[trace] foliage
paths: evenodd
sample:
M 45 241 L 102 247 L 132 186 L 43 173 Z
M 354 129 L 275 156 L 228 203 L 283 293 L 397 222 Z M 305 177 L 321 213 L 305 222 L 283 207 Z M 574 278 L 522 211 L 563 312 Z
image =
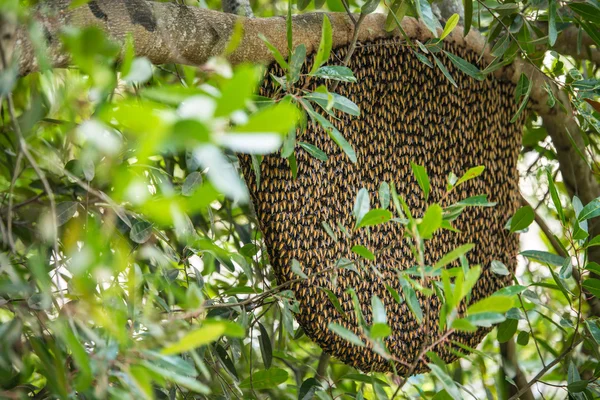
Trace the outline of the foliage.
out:
M 359 116 L 358 106 L 335 92 L 336 83 L 357 80 L 345 64 L 323 66 L 331 51 L 331 26 L 325 17 L 321 43 L 308 75 L 300 76 L 307 50 L 301 45 L 293 49 L 289 27 L 290 56 L 286 59 L 270 46 L 286 75 L 269 77 L 280 84 L 281 93 L 272 100 L 254 96 L 265 72 L 258 65 L 231 66 L 221 57 L 200 68 L 177 65 L 152 66 L 147 59 L 137 57 L 131 40 L 125 42 L 122 61 L 117 62 L 120 47 L 97 28 L 66 29 L 61 39 L 72 57 L 75 69 L 48 69 L 17 79 L 14 67 L 0 71 L 1 138 L 0 273 L 0 398 L 87 398 L 388 398 L 396 396 L 435 398 L 506 398 L 524 370 L 531 380 L 540 371 L 538 393 L 582 399 L 598 396 L 600 321 L 591 304 L 600 297 L 600 265 L 590 259 L 600 237 L 589 234 L 600 213 L 600 198 L 586 204 L 570 194 L 557 173 L 557 157 L 537 116 L 531 112 L 524 132 L 521 165 L 523 192 L 531 199 L 542 199 L 536 207 L 525 204 L 508 222 L 506 234 L 528 231 L 514 285 L 471 305 L 466 313 L 458 315 L 458 303 L 468 296 L 483 267 L 468 265 L 465 256 L 476 244 L 466 243 L 440 258 L 434 266 L 424 265 L 424 243 L 441 229 L 448 229 L 465 207 L 492 207 L 483 193 L 446 207 L 431 202 L 423 215 L 414 215 L 390 182 L 382 182 L 378 194 L 383 204 L 374 205 L 366 188 L 355 194 L 356 230 L 393 222 L 403 224 L 417 264 L 399 275 L 403 293 L 391 293 L 399 301 L 405 301 L 418 321 L 424 317 L 415 293 L 435 294 L 419 284 L 419 277 L 440 276 L 434 289 L 443 302 L 441 322 L 446 333 L 498 324 L 477 350 L 452 365 L 443 365 L 432 352 L 423 352 L 432 373 L 400 381 L 389 375 L 358 372 L 323 355 L 294 322 L 295 300 L 285 284 L 277 286 L 244 184 L 236 170 L 235 152 L 250 153 L 258 166 L 262 155 L 279 151 L 294 170 L 295 130 L 309 119 L 318 122 L 354 163 L 357 151 L 321 113 L 343 112 Z M 406 42 L 419 58 L 457 85 L 436 55 L 443 50 L 458 69 L 479 80 L 520 56 L 555 81 L 568 96 L 587 141 L 581 153 L 594 169 L 598 150 L 600 77 L 598 66 L 576 51 L 586 36 L 600 49 L 600 5 L 594 0 L 581 2 L 533 1 L 522 2 L 464 1 L 465 33 L 474 28 L 485 34 L 496 60 L 483 71 L 441 48 L 444 40 L 457 27 L 458 15 L 441 23 L 433 12 L 437 6 L 425 0 L 366 1 L 298 0 L 297 9 L 355 10 L 360 13 L 355 25 L 377 8 L 389 10 L 388 25 L 395 28 L 406 15 L 420 17 L 438 37 L 423 43 Z M 370 343 L 334 323 L 329 329 L 355 345 L 368 345 L 390 358 L 381 339 L 390 334 L 383 303 L 376 296 L 372 298 L 373 324 L 361 326 Z M 532 221 L 541 215 L 552 222 L 552 234 L 543 237 L 543 249 L 528 247 L 536 237 Z M 292 3 L 256 1 L 256 15 L 292 14 Z M 515 97 L 520 113 L 526 112 L 534 80 L 522 74 Z M 36 33 L 28 4 L 0 4 L 0 12 L 13 12 Z M 425 201 L 429 201 L 431 184 L 424 166 L 411 165 Z M 482 173 L 486 166 L 474 166 L 463 177 L 448 176 L 447 192 Z M 313 93 L 295 86 L 301 78 L 328 80 Z M 575 28 L 577 42 L 558 48 L 560 35 Z M 317 159 L 328 158 L 320 148 L 301 142 L 297 143 Z M 501 262 L 493 262 L 490 269 L 501 276 L 511 273 Z M 367 259 L 375 258 L 370 250 L 357 244 L 352 251 Z M 565 106 L 548 85 L 550 107 Z M 356 268 L 342 258 L 334 268 Z M 218 3 L 201 1 L 198 6 L 218 8 Z M 300 280 L 306 278 L 300 266 L 293 266 Z M 435 65 L 422 55 L 431 53 Z

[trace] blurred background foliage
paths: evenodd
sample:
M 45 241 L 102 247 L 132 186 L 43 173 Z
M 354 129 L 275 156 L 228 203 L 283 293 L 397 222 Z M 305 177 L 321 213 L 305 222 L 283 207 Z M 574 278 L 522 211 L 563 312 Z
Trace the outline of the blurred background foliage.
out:
M 96 28 L 67 28 L 61 37 L 74 62 L 70 69 L 50 69 L 42 63 L 41 71 L 20 78 L 9 67 L 0 73 L 0 193 L 1 250 L 0 257 L 0 398 L 164 398 L 385 399 L 393 397 L 456 398 L 507 398 L 524 375 L 530 379 L 543 368 L 549 372 L 525 396 L 586 399 L 598 396 L 600 325 L 589 300 L 600 296 L 600 281 L 585 277 L 600 270 L 598 264 L 587 262 L 587 247 L 600 244 L 599 237 L 588 237 L 587 219 L 597 216 L 599 205 L 570 198 L 557 170 L 556 153 L 539 118 L 531 112 L 524 131 L 520 170 L 523 195 L 534 207 L 525 205 L 511 231 L 522 231 L 523 251 L 515 278 L 523 288 L 519 305 L 508 311 L 505 321 L 490 333 L 474 353 L 432 374 L 418 375 L 404 382 L 390 375 L 361 373 L 321 354 L 321 350 L 304 336 L 293 319 L 294 301 L 291 292 L 277 286 L 245 187 L 236 167 L 235 151 L 260 155 L 278 151 L 300 114 L 290 101 L 273 102 L 253 96 L 264 75 L 262 65 L 231 65 L 219 57 L 202 66 L 151 65 L 147 59 L 135 57 L 131 41 L 125 42 L 122 61 L 116 61 L 122 47 Z M 552 48 L 557 30 L 575 29 L 592 37 L 599 51 L 600 5 L 594 0 L 579 2 L 539 1 L 503 2 L 465 1 L 465 12 L 473 27 L 487 34 L 500 63 L 524 56 L 568 92 L 587 141 L 586 155 L 596 171 L 600 84 L 597 64 Z M 374 3 L 369 8 L 404 10 L 396 14 L 428 16 L 432 6 L 425 0 Z M 15 12 L 34 36 L 40 33 L 29 13 L 36 2 L 7 1 L 0 6 L 0 12 Z M 286 15 L 289 3 L 276 0 L 250 2 L 256 16 Z M 319 9 L 344 12 L 342 0 L 291 4 L 294 13 Z M 526 104 L 531 82 L 524 76 L 515 99 Z M 184 1 L 187 6 L 220 9 L 218 0 Z M 348 9 L 360 12 L 365 2 L 349 0 Z

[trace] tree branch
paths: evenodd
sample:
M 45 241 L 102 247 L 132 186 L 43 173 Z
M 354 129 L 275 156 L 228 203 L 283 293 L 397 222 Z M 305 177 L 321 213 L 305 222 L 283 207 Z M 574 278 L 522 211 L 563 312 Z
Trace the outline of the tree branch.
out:
M 547 373 L 551 369 L 570 353 L 575 347 L 581 343 L 584 339 L 580 337 L 571 345 L 566 349 L 555 359 L 542 369 L 539 373 L 514 395 L 508 400 L 518 400 L 525 393 Z
M 233 33 L 236 22 L 242 24 L 244 33 L 240 45 L 228 57 L 232 63 L 247 62 L 273 62 L 273 56 L 258 35 L 263 34 L 283 55 L 287 56 L 286 22 L 284 17 L 258 18 L 247 18 L 216 11 L 167 3 L 153 2 L 141 0 L 95 0 L 74 9 L 69 9 L 70 0 L 58 0 L 36 11 L 34 18 L 42 24 L 46 36 L 50 64 L 56 67 L 66 67 L 69 63 L 68 54 L 63 51 L 59 37 L 65 26 L 98 26 L 107 32 L 111 38 L 122 43 L 130 33 L 133 37 L 137 56 L 146 56 L 155 64 L 175 63 L 193 65 L 202 65 L 212 56 L 223 55 Z M 309 54 L 319 47 L 323 13 L 309 13 L 293 16 L 294 46 L 304 43 Z M 23 76 L 40 68 L 26 29 L 20 28 L 17 34 L 17 46 L 20 51 L 20 72 Z M 336 47 L 350 43 L 353 35 L 354 22 L 344 13 L 329 13 L 333 30 L 333 42 Z M 367 41 L 390 36 L 384 29 L 384 15 L 374 13 L 365 19 L 358 41 Z M 406 24 L 409 31 L 418 36 L 423 27 L 413 19 Z

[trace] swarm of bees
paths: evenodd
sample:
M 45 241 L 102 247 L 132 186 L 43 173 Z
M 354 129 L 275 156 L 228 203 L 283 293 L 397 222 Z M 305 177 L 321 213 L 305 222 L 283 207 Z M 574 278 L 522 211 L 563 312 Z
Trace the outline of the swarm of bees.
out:
M 368 229 L 354 230 L 356 220 L 352 213 L 355 198 L 360 188 L 367 188 L 371 197 L 371 207 L 379 207 L 378 187 L 383 182 L 393 183 L 416 217 L 422 216 L 427 204 L 411 169 L 411 162 L 424 166 L 431 181 L 431 193 L 427 202 L 447 206 L 470 196 L 485 194 L 497 206 L 487 208 L 469 207 L 453 224 L 461 232 L 439 231 L 425 245 L 425 261 L 429 266 L 460 245 L 472 243 L 476 246 L 467 256 L 470 265 L 481 265 L 482 273 L 469 298 L 472 304 L 510 283 L 510 276 L 497 275 L 490 270 L 491 260 L 498 260 L 514 271 L 519 239 L 503 228 L 519 206 L 517 162 L 523 119 L 510 123 L 517 110 L 514 84 L 489 78 L 480 82 L 461 72 L 441 53 L 437 53 L 459 87 L 454 87 L 437 68 L 431 68 L 418 60 L 406 43 L 388 39 L 359 44 L 348 65 L 354 72 L 358 82 L 340 84 L 335 91 L 356 103 L 362 109 L 359 118 L 336 112 L 336 119 L 321 111 L 352 145 L 358 160 L 354 164 L 318 124 L 309 121 L 306 131 L 298 133 L 297 140 L 315 145 L 328 155 L 327 161 L 318 160 L 296 145 L 297 179 L 293 178 L 288 161 L 276 154 L 264 157 L 260 167 L 261 182 L 259 187 L 248 155 L 240 155 L 240 164 L 251 193 L 272 266 L 280 283 L 299 278 L 290 266 L 295 258 L 308 278 L 290 286 L 299 304 L 296 319 L 307 335 L 327 353 L 363 371 L 392 371 L 405 376 L 410 370 L 409 365 L 415 363 L 414 374 L 427 371 L 426 362 L 416 359 L 422 350 L 439 341 L 432 349 L 446 362 L 454 361 L 463 350 L 456 342 L 475 348 L 491 328 L 481 328 L 474 332 L 455 332 L 440 340 L 444 334 L 439 327 L 440 298 L 416 291 L 424 318 L 419 324 L 404 301 L 398 302 L 390 293 L 387 286 L 402 294 L 397 271 L 413 267 L 416 262 L 403 236 L 404 225 L 391 222 Z M 392 334 L 383 341 L 395 361 L 374 351 L 357 320 L 350 288 L 355 290 L 366 324 L 372 324 L 371 296 L 376 295 L 383 300 Z M 471 167 L 485 165 L 485 173 L 446 195 L 447 177 L 452 172 L 459 176 Z M 366 346 L 355 346 L 327 328 L 333 322 L 342 325 L 362 339 Z M 482 67 L 475 52 L 447 42 L 444 49 Z M 377 256 L 373 262 L 363 258 L 350 250 L 356 244 L 366 247 Z M 266 78 L 259 94 L 272 97 L 277 91 L 277 84 Z M 341 257 L 364 266 L 353 269 L 335 267 Z M 344 58 L 347 48 L 334 49 L 331 59 L 335 63 Z M 324 81 L 300 81 L 300 85 L 313 90 Z M 343 313 L 336 308 L 324 289 L 328 289 L 337 297 Z M 284 75 L 282 70 L 274 64 L 266 74 Z M 322 225 L 323 220 L 333 228 L 334 236 L 327 233 Z M 462 304 L 459 309 L 463 313 L 468 304 Z M 351 239 L 344 231 L 353 233 Z

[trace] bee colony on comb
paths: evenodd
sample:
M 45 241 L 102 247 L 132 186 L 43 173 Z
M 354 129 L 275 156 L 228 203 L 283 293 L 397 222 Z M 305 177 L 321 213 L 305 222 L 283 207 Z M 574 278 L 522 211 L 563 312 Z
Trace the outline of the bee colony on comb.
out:
M 463 244 L 472 243 L 476 246 L 467 255 L 470 265 L 481 265 L 482 273 L 472 292 L 470 304 L 486 297 L 510 283 L 510 276 L 495 275 L 490 269 L 491 260 L 499 260 L 514 272 L 519 239 L 503 227 L 519 206 L 517 162 L 523 119 L 510 123 L 517 110 L 513 83 L 489 78 L 480 82 L 459 71 L 442 53 L 438 55 L 459 86 L 455 88 L 437 68 L 430 68 L 417 59 L 408 46 L 399 40 L 384 39 L 358 45 L 348 65 L 357 78 L 357 83 L 341 83 L 335 91 L 357 104 L 362 112 L 359 118 L 337 112 L 337 120 L 320 111 L 344 136 L 356 152 L 357 162 L 353 163 L 320 126 L 309 121 L 307 131 L 298 133 L 298 140 L 315 145 L 328 155 L 328 161 L 320 161 L 296 145 L 297 179 L 293 178 L 288 161 L 275 154 L 264 157 L 260 167 L 261 184 L 258 188 L 249 156 L 240 155 L 240 164 L 249 188 L 270 260 L 279 283 L 299 278 L 291 269 L 292 260 L 297 259 L 308 278 L 289 286 L 300 306 L 296 319 L 307 335 L 329 354 L 362 371 L 393 371 L 392 364 L 367 346 L 356 346 L 332 332 L 327 326 L 333 322 L 343 326 L 367 342 L 357 322 L 349 287 L 355 290 L 367 325 L 372 322 L 371 297 L 377 295 L 384 302 L 391 333 L 384 341 L 389 353 L 405 363 L 395 363 L 396 373 L 405 375 L 422 350 L 439 341 L 432 349 L 447 363 L 457 359 L 456 350 L 463 352 L 453 341 L 475 348 L 491 328 L 481 328 L 474 332 L 455 332 L 440 341 L 444 333 L 439 327 L 440 302 L 436 295 L 426 296 L 416 291 L 424 317 L 419 324 L 405 302 L 397 302 L 385 285 L 402 293 L 397 270 L 405 270 L 417 264 L 403 236 L 404 225 L 392 222 L 353 232 L 356 220 L 352 212 L 357 193 L 362 188 L 368 189 L 372 204 L 379 204 L 378 190 L 382 182 L 393 183 L 415 217 L 421 217 L 427 205 L 411 169 L 411 162 L 425 167 L 431 181 L 430 203 L 439 202 L 444 207 L 470 196 L 485 194 L 496 207 L 468 207 L 453 224 L 460 232 L 441 230 L 425 243 L 425 264 L 432 265 L 448 252 Z M 485 166 L 484 174 L 463 184 L 445 197 L 447 177 L 453 171 L 458 177 L 470 168 L 479 165 Z M 444 43 L 445 49 L 478 66 L 478 54 L 453 43 Z M 272 97 L 278 88 L 268 74 L 280 76 L 284 73 L 277 65 L 272 65 L 259 94 Z M 340 257 L 363 263 L 368 268 L 337 268 L 335 282 L 332 273 L 318 273 L 333 269 Z M 355 245 L 365 246 L 377 255 L 374 261 L 365 260 L 350 250 Z M 348 48 L 343 47 L 333 50 L 330 60 L 339 65 Z M 345 315 L 341 315 L 322 288 L 333 291 Z M 312 79 L 298 83 L 312 91 L 322 82 Z M 334 229 L 337 241 L 323 229 L 323 220 Z M 419 360 L 413 373 L 425 372 L 428 366 Z M 354 234 L 350 240 L 337 225 Z M 461 304 L 459 311 L 463 312 L 468 304 Z

